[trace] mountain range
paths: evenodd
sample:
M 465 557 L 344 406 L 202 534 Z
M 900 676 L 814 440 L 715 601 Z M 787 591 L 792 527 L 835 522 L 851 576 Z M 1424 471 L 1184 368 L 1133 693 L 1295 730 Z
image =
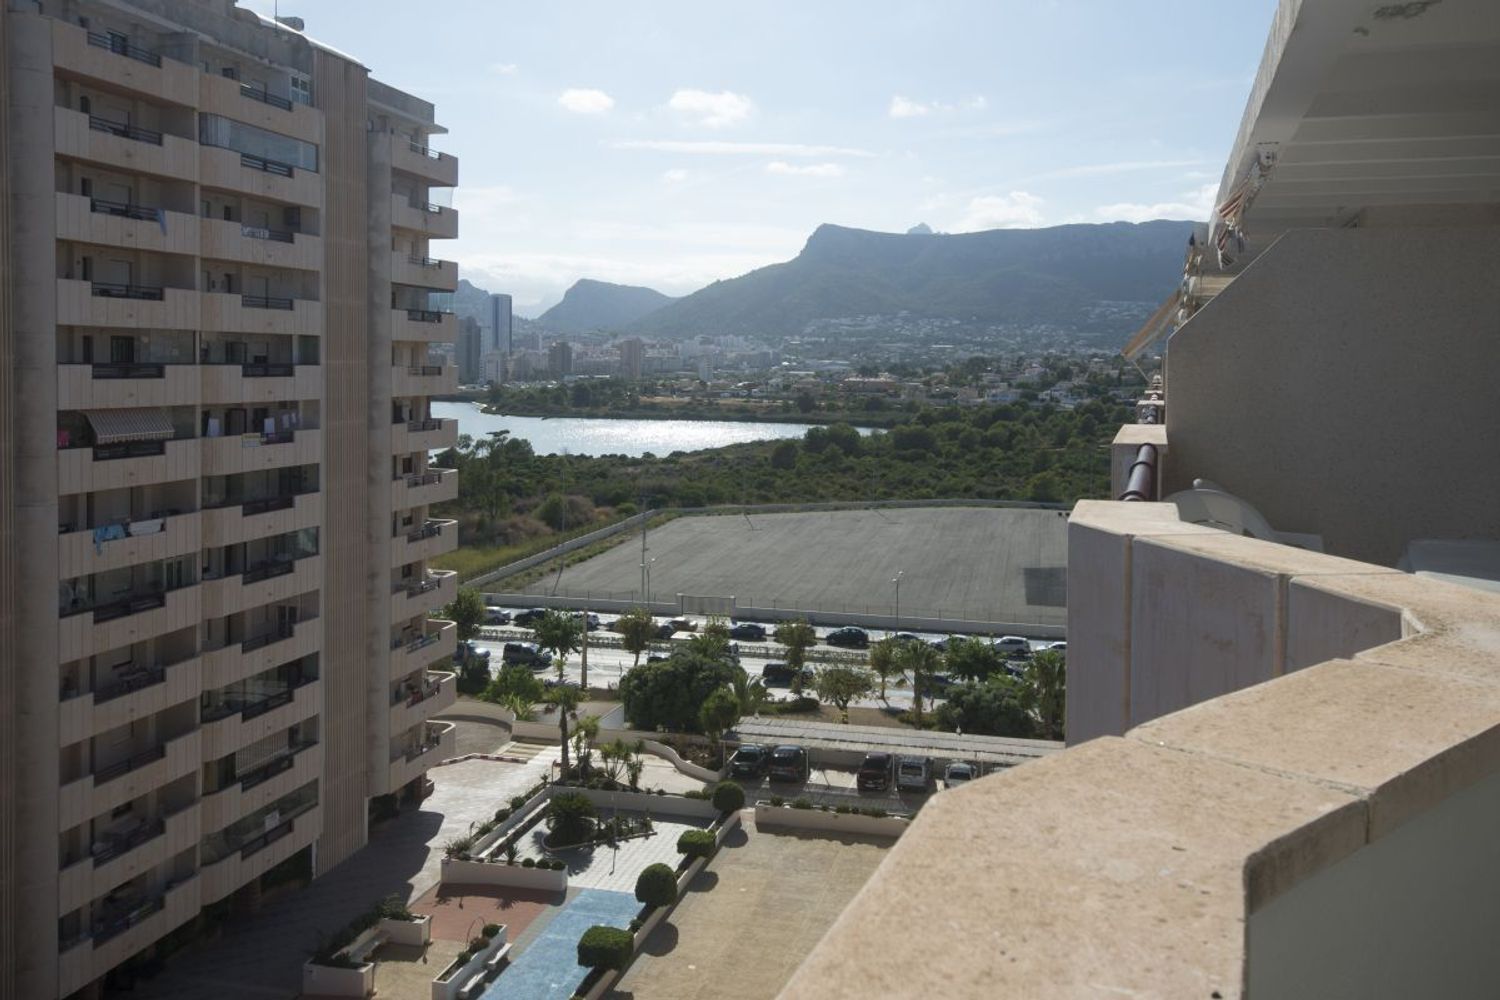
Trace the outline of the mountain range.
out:
M 579 333 L 596 330 L 618 330 L 675 301 L 672 297 L 646 287 L 623 285 L 582 278 L 569 288 L 561 301 L 540 315 L 536 322 L 550 329 L 565 333 Z

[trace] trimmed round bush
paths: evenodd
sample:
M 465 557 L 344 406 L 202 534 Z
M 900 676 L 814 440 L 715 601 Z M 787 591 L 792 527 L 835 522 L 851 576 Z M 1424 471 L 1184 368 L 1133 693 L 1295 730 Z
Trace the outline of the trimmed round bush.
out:
M 623 970 L 630 960 L 633 947 L 633 934 L 623 929 L 602 925 L 596 925 L 589 928 L 580 938 L 577 947 L 578 964 L 584 967 Z
M 493 939 L 500 931 L 502 925 L 491 923 L 483 925 L 482 932 L 483 937 L 487 939 Z
M 736 812 L 743 808 L 745 803 L 745 794 L 743 788 L 737 782 L 725 780 L 718 783 L 712 792 L 712 805 L 722 813 Z
M 716 843 L 714 834 L 707 830 L 695 829 L 688 829 L 681 834 L 677 842 L 677 851 L 690 858 L 707 858 L 713 853 Z
M 643 870 L 638 878 L 634 895 L 638 901 L 651 906 L 670 906 L 677 900 L 677 886 L 676 875 L 670 867 L 663 863 L 654 863 Z
M 530 857 L 522 859 L 521 866 L 525 868 L 532 868 L 536 866 L 536 860 Z

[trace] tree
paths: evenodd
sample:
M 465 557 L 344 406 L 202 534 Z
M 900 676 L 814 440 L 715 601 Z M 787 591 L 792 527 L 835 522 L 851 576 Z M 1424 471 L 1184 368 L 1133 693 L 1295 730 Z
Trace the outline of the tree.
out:
M 634 936 L 627 930 L 606 925 L 594 925 L 584 932 L 577 945 L 577 961 L 579 966 L 623 971 L 629 963 L 634 949 Z
M 968 682 L 953 686 L 947 693 L 945 702 L 936 712 L 939 726 L 945 730 L 984 735 L 1029 738 L 1035 735 L 1035 723 L 1026 703 L 1026 692 L 1018 681 L 1002 673 L 982 682 Z
M 803 686 L 802 672 L 805 662 L 806 651 L 817 643 L 816 632 L 805 620 L 800 619 L 778 625 L 774 632 L 773 637 L 776 642 L 787 648 L 787 662 L 793 673 L 791 688 L 793 693 L 800 694 Z
M 1022 682 L 1025 703 L 1035 718 L 1041 735 L 1048 739 L 1062 739 L 1064 735 L 1066 664 L 1063 655 L 1054 650 L 1044 650 L 1033 655 L 1026 667 Z
M 937 671 L 940 661 L 937 651 L 927 643 L 919 642 L 902 642 L 895 656 L 895 660 L 902 672 L 910 677 L 913 687 L 913 706 L 912 713 L 915 724 L 920 728 L 922 724 L 922 701 L 929 684 L 930 676 Z
M 845 423 L 835 423 L 827 428 L 830 444 L 849 456 L 855 456 L 861 453 L 863 446 L 862 439 L 857 430 Z
M 745 792 L 742 786 L 731 780 L 725 780 L 718 783 L 714 787 L 711 800 L 714 807 L 724 814 L 735 812 L 743 808 L 746 800 Z
M 645 749 L 643 740 L 637 740 L 630 748 L 631 755 L 626 759 L 625 766 L 629 787 L 633 790 L 639 790 L 639 782 L 644 766 L 643 754 Z
M 797 408 L 800 413 L 805 414 L 812 412 L 816 407 L 816 401 L 809 391 L 803 390 L 796 396 L 795 401 Z
M 575 713 L 582 700 L 582 690 L 572 685 L 560 684 L 547 691 L 546 700 L 555 706 L 559 716 L 561 759 L 561 772 L 565 777 L 570 769 L 568 751 L 569 734 L 568 727 L 570 715 Z
M 874 688 L 873 676 L 869 671 L 856 667 L 841 665 L 825 666 L 816 672 L 813 683 L 814 689 L 819 699 L 832 704 L 840 710 L 842 722 L 848 723 L 848 704 L 855 699 L 868 696 Z
M 567 503 L 562 494 L 554 492 L 548 495 L 546 499 L 536 508 L 535 517 L 557 532 L 563 530 L 563 523 L 567 513 Z
M 716 690 L 704 701 L 699 710 L 699 722 L 703 733 L 715 742 L 722 760 L 723 751 L 722 738 L 724 733 L 735 725 L 739 719 L 739 702 L 732 689 L 725 687 Z
M 886 638 L 873 643 L 869 651 L 869 664 L 872 671 L 879 680 L 879 698 L 886 700 L 887 681 L 899 681 L 904 679 L 904 674 L 896 660 L 896 654 L 902 642 L 893 638 Z
M 666 660 L 647 663 L 626 673 L 620 682 L 620 695 L 626 717 L 633 728 L 644 730 L 696 731 L 700 724 L 699 712 L 703 704 L 716 690 L 732 686 L 736 676 L 744 671 L 725 660 L 701 656 L 688 648 L 674 650 Z
M 544 686 L 528 668 L 519 664 L 504 664 L 497 676 L 487 685 L 481 696 L 482 700 L 497 703 L 504 703 L 510 696 L 517 696 L 532 704 L 541 701 L 545 694 Z
M 585 842 L 592 834 L 597 810 L 593 802 L 582 793 L 570 792 L 554 796 L 549 802 L 546 820 L 550 833 L 546 841 L 552 844 L 569 845 Z
M 677 900 L 677 885 L 676 876 L 671 867 L 659 861 L 648 866 L 638 876 L 635 892 L 635 896 L 638 901 L 649 906 L 670 906 Z
M 597 737 L 600 727 L 600 717 L 596 715 L 587 715 L 577 718 L 573 733 L 575 762 L 580 778 L 586 778 L 592 763 L 592 740 Z
M 773 469 L 784 470 L 795 467 L 799 450 L 795 441 L 785 440 L 780 442 L 773 448 L 770 459 L 770 464 Z
M 580 648 L 584 625 L 582 618 L 554 609 L 548 609 L 533 628 L 535 641 L 539 647 L 553 653 L 559 681 L 564 675 L 566 656 Z
M 731 686 L 737 702 L 740 717 L 758 715 L 760 710 L 769 700 L 769 694 L 762 679 L 758 678 L 751 679 L 746 671 L 740 670 L 734 678 Z
M 457 638 L 462 642 L 478 637 L 485 614 L 485 608 L 481 594 L 477 589 L 465 587 L 459 589 L 454 599 L 443 609 L 442 614 L 445 619 L 455 622 L 457 629 Z
M 944 662 L 948 672 L 961 680 L 983 681 L 1003 669 L 1003 659 L 988 641 L 977 637 L 953 637 L 948 640 L 944 655 Z
M 698 655 L 714 659 L 728 659 L 732 656 L 728 623 L 721 617 L 712 617 L 699 632 L 690 636 L 686 644 L 688 649 Z
M 622 638 L 623 648 L 634 655 L 633 668 L 639 666 L 641 653 L 647 650 L 656 633 L 656 625 L 649 612 L 643 608 L 637 607 L 629 610 L 620 616 L 615 625 Z

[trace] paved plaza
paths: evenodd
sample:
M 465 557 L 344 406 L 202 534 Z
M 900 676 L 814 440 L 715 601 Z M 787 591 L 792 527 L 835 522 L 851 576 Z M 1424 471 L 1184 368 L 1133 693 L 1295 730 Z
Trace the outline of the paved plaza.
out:
M 897 591 L 890 581 L 901 573 L 900 613 L 904 616 L 1021 624 L 1066 625 L 1067 520 L 1062 511 L 1043 509 L 946 507 L 682 517 L 648 533 L 651 599 L 670 600 L 677 594 L 736 598 L 739 607 L 806 609 L 831 613 L 894 615 Z M 547 579 L 546 592 L 637 601 L 641 599 L 641 546 L 634 540 L 567 569 L 559 580 Z

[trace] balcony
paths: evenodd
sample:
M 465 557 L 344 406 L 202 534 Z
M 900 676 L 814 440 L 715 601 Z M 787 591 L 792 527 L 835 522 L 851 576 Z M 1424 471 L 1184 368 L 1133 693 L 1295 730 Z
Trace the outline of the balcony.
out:
M 392 227 L 417 233 L 431 239 L 447 239 L 456 238 L 458 234 L 458 216 L 453 209 L 432 204 L 414 203 L 405 195 L 393 193 L 391 205 L 391 223 Z
M 199 147 L 198 160 L 199 179 L 203 185 L 246 194 L 275 202 L 317 207 L 322 205 L 322 179 L 320 174 L 220 147 L 204 145 Z
M 454 673 L 431 672 L 423 683 L 406 682 L 399 686 L 391 705 L 389 721 L 391 735 L 403 733 L 452 707 L 456 702 L 457 693 Z
M 88 492 L 198 478 L 201 466 L 198 439 L 187 438 L 162 442 L 139 442 L 95 448 L 69 448 L 58 451 L 58 492 L 62 494 Z
M 199 293 L 192 289 L 99 283 L 59 277 L 57 281 L 57 323 L 61 325 L 147 329 L 194 330 L 200 327 L 200 310 Z
M 202 295 L 202 328 L 207 331 L 296 335 L 321 335 L 323 328 L 322 304 L 316 300 L 217 292 L 207 292 Z
M 58 410 L 85 410 L 121 408 L 196 406 L 199 402 L 199 377 L 197 367 L 191 364 L 131 363 L 58 364 Z
M 70 240 L 94 245 L 189 255 L 197 255 L 199 251 L 198 225 L 193 215 L 167 210 L 159 207 L 122 203 L 57 191 L 55 195 L 57 236 L 61 240 Z
M 449 365 L 399 365 L 392 368 L 392 395 L 396 397 L 426 397 L 449 394 L 457 391 L 457 367 Z
M 109 600 L 92 607 L 67 608 L 59 614 L 59 662 L 80 659 L 195 625 L 200 621 L 200 593 L 197 585 L 189 585 L 161 592 L 147 592 Z
M 278 825 L 243 843 L 239 849 L 214 862 L 205 864 L 201 870 L 201 877 L 204 881 L 203 900 L 205 904 L 222 899 L 313 843 L 321 831 L 321 809 L 314 803 L 309 808 L 281 821 Z
M 423 525 L 412 531 L 397 535 L 392 544 L 390 563 L 392 569 L 406 564 L 426 560 L 455 550 L 458 546 L 458 532 L 457 521 L 451 520 L 429 519 Z
M 268 561 L 245 572 L 214 579 L 205 579 L 202 585 L 202 607 L 204 616 L 212 618 L 232 614 L 301 595 L 320 588 L 323 581 L 323 564 L 319 555 L 308 555 L 297 559 Z
M 60 945 L 58 959 L 59 995 L 68 995 L 86 986 L 126 960 L 197 916 L 202 905 L 200 875 L 193 874 L 180 881 L 168 884 L 161 894 L 142 898 L 131 905 L 112 912 L 107 922 L 94 929 L 91 937 Z
M 153 790 L 187 775 L 196 774 L 202 762 L 199 733 L 195 730 L 96 768 L 94 773 L 64 785 L 59 790 L 59 832 L 64 831 L 87 821 L 92 817 L 107 813 Z
M 321 745 L 315 741 L 302 741 L 257 764 L 233 781 L 218 790 L 204 793 L 201 801 L 202 827 L 206 830 L 221 830 L 246 815 L 266 807 L 284 796 L 321 776 L 323 757 Z
M 196 512 L 183 513 L 160 511 L 155 516 L 112 521 L 93 528 L 83 528 L 62 533 L 59 538 L 59 572 L 63 578 L 73 578 L 144 563 L 155 562 L 196 552 L 201 548 L 200 515 Z
M 392 751 L 387 790 L 394 793 L 412 781 L 423 776 L 434 765 L 455 755 L 456 726 L 452 723 L 440 723 L 426 722 L 422 739 L 409 745 L 401 743 Z
M 202 460 L 203 476 L 230 475 L 258 470 L 320 463 L 322 457 L 320 429 L 312 428 L 295 429 L 272 434 L 256 433 L 202 439 Z
M 391 310 L 391 339 L 398 342 L 456 343 L 458 336 L 458 324 L 456 315 L 451 312 L 399 308 Z
M 392 169 L 420 178 L 429 185 L 441 187 L 455 187 L 458 180 L 458 166 L 456 157 L 430 149 L 406 136 L 392 132 L 390 136 Z
M 391 254 L 391 279 L 392 283 L 451 292 L 457 290 L 458 270 L 455 262 L 415 256 L 394 250 Z
M 398 477 L 392 481 L 392 506 L 396 511 L 430 505 L 454 499 L 458 496 L 458 470 L 440 469 L 429 469 L 425 472 Z
M 202 656 L 202 687 L 207 690 L 228 686 L 319 650 L 321 646 L 322 624 L 318 618 L 310 618 L 287 626 L 267 625 L 257 632 L 213 650 L 205 650 Z
M 393 680 L 403 677 L 421 668 L 448 661 L 456 650 L 457 628 L 455 623 L 437 620 L 426 620 L 422 634 L 399 636 L 392 644 L 389 679 Z
M 198 180 L 199 172 L 198 144 L 195 140 L 119 123 L 63 107 L 55 107 L 54 112 L 55 143 L 57 155 L 90 162 L 128 173 L 142 173 L 160 177 L 192 182 Z
M 151 49 L 115 39 L 108 35 L 90 31 L 61 19 L 50 21 L 52 33 L 52 57 L 57 70 L 64 75 L 107 85 L 106 89 L 121 90 L 152 100 L 190 107 L 196 103 L 199 73 L 195 66 L 163 57 Z
M 265 130 L 316 144 L 322 143 L 322 112 L 311 106 L 291 101 L 284 97 L 270 93 L 255 85 L 216 75 L 200 74 L 197 101 L 200 113 L 217 115 L 252 125 Z
M 59 911 L 68 912 L 106 895 L 125 883 L 149 871 L 181 853 L 196 847 L 201 837 L 200 812 L 197 801 L 150 820 L 142 820 L 133 827 L 119 828 L 100 834 L 90 846 L 89 854 L 63 867 L 59 874 Z
M 261 266 L 307 270 L 321 269 L 322 249 L 321 238 L 313 235 L 210 218 L 202 218 L 197 221 L 202 257 L 232 261 Z
M 392 430 L 392 455 L 402 456 L 414 453 L 428 453 L 457 446 L 458 424 L 457 419 L 447 418 L 394 423 Z
M 426 614 L 451 602 L 456 595 L 457 587 L 457 574 L 452 571 L 430 571 L 423 580 L 393 585 L 391 607 L 391 621 L 402 621 Z
M 201 661 L 197 654 L 182 660 L 168 663 L 156 662 L 137 665 L 117 666 L 111 671 L 113 679 L 100 681 L 92 691 L 79 693 L 63 688 L 59 716 L 60 742 L 65 745 L 99 735 L 197 697 L 200 690 Z
M 271 537 L 318 525 L 322 518 L 322 497 L 317 491 L 301 494 L 276 497 L 208 509 L 202 512 L 202 547 L 213 548 Z
M 220 706 L 212 713 L 205 709 L 203 724 L 203 752 L 206 759 L 216 760 L 270 737 L 318 714 L 323 695 L 318 677 L 310 677 L 296 686 Z
M 200 382 L 200 398 L 204 404 L 225 403 L 269 404 L 294 400 L 315 400 L 322 396 L 322 370 L 319 365 L 265 364 L 206 364 L 198 366 Z

